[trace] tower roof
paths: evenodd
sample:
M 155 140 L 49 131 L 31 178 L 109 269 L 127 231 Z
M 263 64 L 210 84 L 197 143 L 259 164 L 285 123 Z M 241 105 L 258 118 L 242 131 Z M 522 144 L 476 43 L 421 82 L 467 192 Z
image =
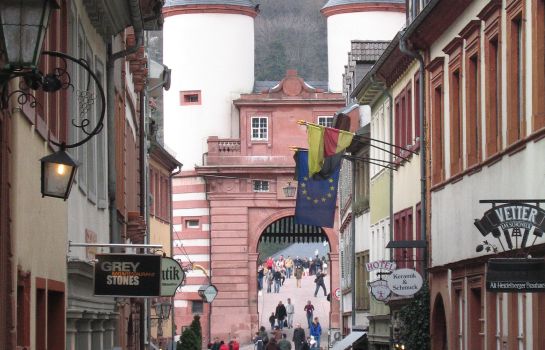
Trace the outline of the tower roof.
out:
M 405 0 L 329 0 L 322 8 L 322 9 L 326 9 L 331 7 L 343 5 L 364 4 L 372 3 L 375 4 L 379 3 L 384 4 L 405 4 Z
M 224 5 L 239 6 L 255 8 L 256 4 L 255 4 L 250 0 L 166 0 L 164 7 L 180 6 L 189 5 Z

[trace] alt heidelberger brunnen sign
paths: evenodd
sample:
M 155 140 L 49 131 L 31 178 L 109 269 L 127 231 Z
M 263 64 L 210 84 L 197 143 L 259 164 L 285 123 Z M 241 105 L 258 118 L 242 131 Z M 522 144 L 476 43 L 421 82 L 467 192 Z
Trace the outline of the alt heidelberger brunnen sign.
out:
M 524 248 L 534 245 L 537 240 L 542 237 L 545 231 L 545 211 L 538 206 L 543 200 L 484 200 L 480 203 L 490 203 L 494 206 L 483 214 L 482 220 L 475 219 L 474 224 L 484 237 L 491 235 L 496 241 L 488 239 L 477 246 L 477 252 L 483 251 L 496 253 L 500 250 L 507 251 Z M 545 292 L 545 259 L 541 258 L 490 258 L 487 265 L 486 282 L 487 290 L 494 292 Z

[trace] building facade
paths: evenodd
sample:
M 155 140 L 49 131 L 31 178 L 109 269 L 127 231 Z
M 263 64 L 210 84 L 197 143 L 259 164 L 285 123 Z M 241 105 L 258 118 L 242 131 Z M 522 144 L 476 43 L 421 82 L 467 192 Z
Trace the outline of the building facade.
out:
M 529 256 L 543 258 L 543 238 L 529 232 L 530 228 L 519 229 L 502 226 L 500 235 L 486 236 L 487 230 L 479 231 L 473 223 L 493 207 L 509 206 L 511 201 L 521 200 L 518 205 L 523 205 L 527 199 L 543 198 L 542 178 L 532 174 L 540 174 L 541 163 L 531 160 L 544 152 L 545 144 L 542 140 L 544 122 L 543 105 L 543 41 L 544 1 L 508 1 L 467 1 L 449 22 L 435 28 L 429 21 L 445 12 L 444 4 L 440 1 L 423 20 L 421 26 L 434 28 L 435 34 L 421 42 L 418 35 L 410 38 L 415 44 L 424 47 L 429 58 L 426 85 L 427 121 L 429 125 L 430 160 L 431 250 L 431 331 L 433 348 L 486 349 L 541 349 L 545 343 L 545 338 L 539 330 L 542 326 L 545 309 L 542 293 L 508 292 L 492 292 L 485 282 L 491 273 L 491 259 L 502 257 Z M 526 234 L 533 238 L 528 243 L 521 241 Z M 456 236 L 457 245 L 450 244 Z M 540 203 L 530 203 L 539 209 Z M 503 202 L 485 202 L 499 199 Z

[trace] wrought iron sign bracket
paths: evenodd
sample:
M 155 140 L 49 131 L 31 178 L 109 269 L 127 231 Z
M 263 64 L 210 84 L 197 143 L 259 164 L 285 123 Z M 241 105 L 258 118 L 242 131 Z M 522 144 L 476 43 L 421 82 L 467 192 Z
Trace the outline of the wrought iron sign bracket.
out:
M 71 125 L 76 128 L 80 129 L 84 135 L 83 139 L 72 143 L 49 141 L 63 150 L 80 146 L 87 142 L 102 130 L 105 115 L 106 101 L 104 90 L 100 81 L 89 65 L 87 61 L 83 59 L 78 59 L 64 53 L 53 51 L 43 51 L 42 55 L 53 57 L 60 59 L 61 65 L 55 68 L 51 71 L 45 73 L 36 68 L 18 69 L 5 69 L 0 72 L 0 109 L 4 109 L 8 108 L 10 99 L 14 96 L 18 104 L 22 106 L 26 104 L 33 108 L 40 104 L 33 91 L 41 90 L 46 93 L 52 93 L 70 88 L 74 91 L 74 87 L 69 71 L 67 62 L 71 62 L 82 68 L 88 73 L 87 90 L 76 90 L 78 102 L 78 118 L 71 119 Z M 93 92 L 89 91 L 91 84 L 91 78 L 96 86 L 101 104 L 99 117 L 95 125 L 91 125 L 91 120 L 87 114 L 90 112 L 92 106 L 95 102 L 95 96 Z M 16 90 L 9 92 L 9 82 L 15 78 L 20 78 L 19 86 Z

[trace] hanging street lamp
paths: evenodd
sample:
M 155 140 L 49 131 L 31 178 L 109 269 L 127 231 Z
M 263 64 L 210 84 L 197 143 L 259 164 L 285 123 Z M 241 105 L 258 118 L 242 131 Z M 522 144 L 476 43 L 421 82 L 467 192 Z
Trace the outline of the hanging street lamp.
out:
M 55 0 L 1 0 L 0 5 L 0 46 L 4 51 L 7 62 L 7 69 L 19 70 L 29 68 L 36 68 L 40 57 L 42 45 L 52 10 L 58 9 L 59 6 Z
M 67 199 L 71 189 L 77 168 L 77 163 L 63 150 L 44 157 L 40 159 L 41 163 L 41 187 L 42 197 L 47 196 Z
M 35 91 L 41 90 L 48 93 L 54 93 L 60 90 L 74 89 L 69 72 L 68 62 L 79 66 L 71 71 L 83 68 L 87 77 L 89 90 L 91 79 L 97 91 L 97 95 L 92 91 L 78 90 L 75 96 L 78 114 L 71 119 L 71 125 L 81 131 L 77 133 L 83 138 L 70 144 L 49 139 L 50 143 L 60 148 L 59 152 L 41 158 L 41 182 L 42 196 L 48 196 L 67 199 L 77 170 L 77 163 L 66 153 L 66 149 L 79 147 L 101 132 L 105 115 L 105 94 L 101 83 L 85 59 L 78 59 L 61 52 L 49 51 L 42 51 L 42 46 L 52 11 L 60 8 L 55 0 L 0 0 L 0 61 L 5 63 L 0 69 L 0 109 L 8 109 L 10 99 L 14 96 L 14 101 L 20 105 L 28 104 L 33 108 L 41 103 L 36 98 Z M 44 73 L 38 69 L 38 62 L 42 55 L 53 57 L 59 65 Z M 93 118 L 89 114 L 97 98 L 101 104 L 100 113 L 95 125 L 91 122 Z M 9 81 L 19 78 L 18 88 L 10 92 Z

